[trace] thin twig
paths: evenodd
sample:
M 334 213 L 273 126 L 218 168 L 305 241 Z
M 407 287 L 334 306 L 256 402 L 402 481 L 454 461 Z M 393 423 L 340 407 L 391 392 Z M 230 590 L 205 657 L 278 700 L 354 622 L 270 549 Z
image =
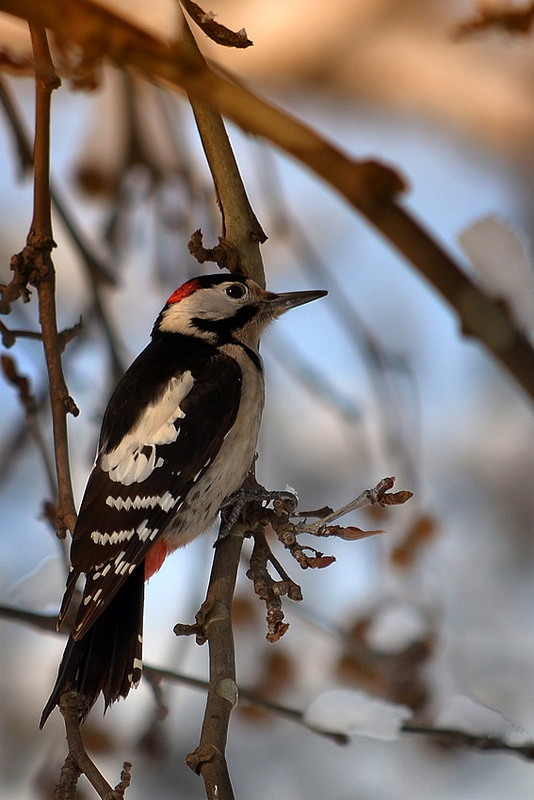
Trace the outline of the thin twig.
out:
M 24 330 L 20 329 L 11 329 L 0 320 L 0 333 L 2 340 L 3 347 L 10 348 L 14 345 L 17 338 L 24 338 L 42 341 L 42 333 L 37 331 Z
M 523 744 L 512 744 L 496 737 L 479 734 L 470 734 L 457 730 L 434 727 L 406 721 L 402 727 L 401 732 L 438 738 L 451 746 L 463 746 L 484 751 L 493 750 L 501 750 L 522 756 L 529 760 L 534 760 L 534 742 L 530 741 Z M 239 687 L 239 702 L 246 702 L 264 709 L 274 714 L 308 727 L 304 721 L 304 714 L 302 710 L 267 700 L 244 688 Z M 143 676 L 152 682 L 162 680 L 180 684 L 201 691 L 208 691 L 210 683 L 206 680 L 144 663 L 143 668 Z M 56 616 L 47 616 L 0 605 L 0 617 L 28 624 L 39 629 L 56 633 Z M 313 732 L 343 744 L 349 742 L 349 737 L 341 732 L 333 733 L 311 728 Z M 337 631 L 335 636 L 342 635 Z
M 265 530 L 271 527 L 280 542 L 291 554 L 302 569 L 321 569 L 330 566 L 335 560 L 334 556 L 324 554 L 311 546 L 301 544 L 298 537 L 304 533 L 319 537 L 337 537 L 349 542 L 370 537 L 383 532 L 378 530 L 365 530 L 352 526 L 331 525 L 336 519 L 356 509 L 371 505 L 399 505 L 408 501 L 413 495 L 408 491 L 389 492 L 394 484 L 394 478 L 384 478 L 372 489 L 362 492 L 356 499 L 336 511 L 326 507 L 317 511 L 296 512 L 297 498 L 289 492 L 269 492 L 258 484 L 251 490 L 244 493 L 251 502 L 246 511 L 246 520 L 254 540 L 254 544 L 247 576 L 253 583 L 255 592 L 266 605 L 267 632 L 266 637 L 270 642 L 276 642 L 287 632 L 289 625 L 284 619 L 282 599 L 285 595 L 293 601 L 302 601 L 302 593 L 298 584 L 290 578 L 272 552 L 265 536 Z M 269 565 L 273 565 L 281 580 L 274 580 L 269 571 Z M 304 519 L 310 517 L 318 517 L 317 522 L 292 521 L 299 518 Z M 236 507 L 241 508 L 238 500 Z
M 53 246 L 49 178 L 50 154 L 50 117 L 51 93 L 59 84 L 59 80 L 55 74 L 44 28 L 29 25 L 36 64 L 36 112 L 34 158 L 34 212 L 26 247 L 23 256 L 32 266 L 30 280 L 37 287 L 39 302 L 39 315 L 49 380 L 56 464 L 58 503 L 56 529 L 59 536 L 65 536 L 67 530 L 73 530 L 76 517 L 70 473 L 66 417 L 68 413 L 77 414 L 78 410 L 68 392 L 62 369 L 57 322 L 55 291 L 55 271 L 50 254 Z
M 38 401 L 31 391 L 29 379 L 19 373 L 14 360 L 8 356 L 3 355 L 1 361 L 4 374 L 11 384 L 15 386 L 18 390 L 20 402 L 24 409 L 29 432 L 40 456 L 46 476 L 51 496 L 55 498 L 57 490 L 53 466 L 49 451 L 42 435 L 38 420 Z
M 96 317 L 100 322 L 108 345 L 113 375 L 116 380 L 121 376 L 125 368 L 120 352 L 118 337 L 113 323 L 104 306 L 101 287 L 113 285 L 115 281 L 107 264 L 88 243 L 85 236 L 71 213 L 58 188 L 50 178 L 49 189 L 53 207 L 63 222 L 71 238 L 81 257 L 81 263 L 85 269 L 92 294 L 92 304 Z M 4 81 L 0 75 L 0 100 L 10 124 L 21 160 L 21 171 L 25 172 L 33 163 L 33 155 L 29 138 L 21 115 Z
M 494 751 L 499 750 L 522 756 L 528 760 L 534 761 L 534 742 L 530 741 L 523 744 L 515 744 L 507 742 L 501 738 L 489 735 L 470 733 L 458 730 L 421 725 L 406 722 L 402 727 L 402 732 L 423 735 L 437 738 L 444 744 L 451 746 L 469 747 L 483 751 Z
M 47 615 L 6 605 L 0 604 L 0 618 L 23 623 L 44 631 L 57 632 L 57 615 Z
M 359 509 L 375 505 L 383 506 L 394 505 L 402 505 L 413 496 L 410 491 L 402 490 L 391 494 L 389 490 L 393 488 L 395 479 L 390 477 L 382 479 L 373 489 L 363 491 L 359 496 L 342 507 L 323 516 L 314 523 L 302 525 L 301 530 L 312 534 L 316 534 L 324 527 L 345 515 Z
M 273 714 L 305 726 L 303 719 L 303 712 L 298 709 L 263 698 L 256 693 L 245 688 L 239 686 L 239 705 L 248 704 L 265 710 Z M 151 681 L 162 680 L 178 684 L 202 691 L 207 691 L 209 687 L 208 681 L 171 670 L 160 668 L 143 663 L 143 677 L 147 677 Z M 342 744 L 348 743 L 349 739 L 346 735 L 317 730 L 313 732 Z
M 73 241 L 86 263 L 95 280 L 100 281 L 109 286 L 114 284 L 115 280 L 110 272 L 106 263 L 91 249 L 78 225 L 75 221 L 66 203 L 60 196 L 59 190 L 50 179 L 50 192 L 53 206 L 64 224 Z M 30 141 L 22 118 L 17 108 L 4 78 L 0 75 L 0 100 L 10 124 L 20 161 L 21 173 L 24 174 L 33 167 L 33 155 Z
M 246 574 L 253 583 L 255 593 L 264 601 L 266 609 L 267 632 L 266 637 L 269 642 L 275 643 L 286 633 L 289 627 L 288 623 L 284 621 L 284 614 L 282 604 L 282 595 L 288 595 L 292 585 L 295 600 L 302 600 L 302 595 L 299 586 L 292 581 L 288 580 L 275 581 L 268 572 L 268 563 L 274 560 L 263 530 L 254 531 L 254 545 L 250 560 L 250 566 Z
M 454 746 L 468 747 L 482 751 L 501 750 L 524 757 L 529 760 L 534 760 L 534 742 L 526 742 L 522 744 L 513 744 L 496 737 L 479 734 L 470 734 L 452 729 L 445 729 L 429 725 L 425 726 L 412 722 L 406 722 L 402 725 L 401 732 L 439 738 L 444 743 Z M 239 692 L 239 700 L 264 709 L 269 712 L 302 725 L 317 734 L 331 739 L 340 744 L 348 744 L 351 738 L 342 732 L 328 732 L 315 728 L 311 728 L 306 724 L 303 710 L 270 701 L 258 696 L 256 693 L 240 687 Z M 157 678 L 204 691 L 209 687 L 207 681 L 180 673 L 152 666 L 143 665 L 144 672 L 148 670 L 153 680 Z

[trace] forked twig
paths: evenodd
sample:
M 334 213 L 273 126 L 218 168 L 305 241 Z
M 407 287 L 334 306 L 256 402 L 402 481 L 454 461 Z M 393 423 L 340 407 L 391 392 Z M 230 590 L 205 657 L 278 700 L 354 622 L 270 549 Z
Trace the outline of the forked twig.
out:
M 365 490 L 357 498 L 336 511 L 327 508 L 312 512 L 296 512 L 296 497 L 287 493 L 274 492 L 270 493 L 261 487 L 256 488 L 257 498 L 247 509 L 245 516 L 248 528 L 254 539 L 254 544 L 247 576 L 252 580 L 256 594 L 264 601 L 266 606 L 267 632 L 266 637 L 268 641 L 275 642 L 285 634 L 289 626 L 284 620 L 282 597 L 287 596 L 298 603 L 302 598 L 302 592 L 298 584 L 290 578 L 272 552 L 265 535 L 267 529 L 273 530 L 281 543 L 291 554 L 302 569 L 320 569 L 330 566 L 335 560 L 334 556 L 325 555 L 311 546 L 301 544 L 298 537 L 303 534 L 324 537 L 334 536 L 347 541 L 352 541 L 376 535 L 383 532 L 379 530 L 362 530 L 354 526 L 345 527 L 331 523 L 354 510 L 373 505 L 386 506 L 405 504 L 413 494 L 408 491 L 391 492 L 395 478 L 383 478 L 373 489 Z M 315 523 L 303 522 L 301 517 L 319 516 Z M 274 579 L 269 572 L 269 565 L 273 566 L 281 580 Z M 250 499 L 254 493 L 249 491 Z
M 60 702 L 60 711 L 64 718 L 69 751 L 56 788 L 56 796 L 65 800 L 74 800 L 74 793 L 70 794 L 66 792 L 74 792 L 79 775 L 83 773 L 89 781 L 102 800 L 123 800 L 125 792 L 130 783 L 132 766 L 130 762 L 124 762 L 119 784 L 114 788 L 109 784 L 87 753 L 82 739 L 80 727 L 80 717 L 86 709 L 86 699 L 74 692 L 63 693 Z

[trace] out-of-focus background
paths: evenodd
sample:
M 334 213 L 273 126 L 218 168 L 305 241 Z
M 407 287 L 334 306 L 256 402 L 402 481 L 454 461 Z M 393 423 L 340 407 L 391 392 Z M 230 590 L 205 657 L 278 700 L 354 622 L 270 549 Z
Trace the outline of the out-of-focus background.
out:
M 284 603 L 290 630 L 277 645 L 266 644 L 262 608 L 243 572 L 237 589 L 236 624 L 239 684 L 301 709 L 327 689 L 353 687 L 410 707 L 430 725 L 445 720 L 468 726 L 465 696 L 502 712 L 507 735 L 534 737 L 533 628 L 534 417 L 532 404 L 477 343 L 464 337 L 454 314 L 410 266 L 337 196 L 295 162 L 230 126 L 229 130 L 254 209 L 269 238 L 263 249 L 270 289 L 327 288 L 329 297 L 286 316 L 263 340 L 269 388 L 256 472 L 264 486 L 297 489 L 301 507 L 340 506 L 387 474 L 415 493 L 412 502 L 377 519 L 360 512 L 348 518 L 352 524 L 389 531 L 365 542 L 324 542 L 337 561 L 326 570 L 304 572 L 276 551 L 304 591 L 301 605 Z M 404 203 L 473 274 L 459 237 L 482 230 L 478 255 L 514 282 L 522 260 L 525 280 L 514 290 L 517 300 L 532 298 L 530 249 L 533 233 L 534 46 L 532 36 L 490 28 L 459 39 L 454 32 L 477 12 L 477 3 L 457 0 L 339 0 L 335 3 L 212 0 L 209 9 L 234 31 L 245 27 L 255 46 L 243 51 L 224 51 L 198 35 L 203 50 L 260 94 L 304 120 L 357 158 L 373 157 L 396 166 L 410 184 Z M 75 490 L 79 502 L 94 453 L 101 416 L 119 366 L 128 364 L 147 341 L 153 320 L 170 292 L 188 276 L 203 271 L 186 251 L 190 234 L 200 227 L 209 246 L 221 235 L 213 193 L 188 103 L 109 69 L 93 93 L 71 91 L 66 80 L 53 99 L 52 171 L 55 184 L 93 251 L 111 263 L 117 285 L 104 293 L 108 332 L 99 324 L 87 270 L 62 221 L 54 216 L 60 326 L 72 326 L 83 314 L 86 330 L 65 352 L 66 381 L 82 413 L 69 423 Z M 534 767 L 516 756 L 446 747 L 424 737 L 406 734 L 392 742 L 357 736 L 343 748 L 289 721 L 244 709 L 233 715 L 228 756 L 238 798 L 421 800 L 526 800 L 531 797 Z M 0 602 L 51 614 L 58 608 L 65 576 L 61 550 L 41 512 L 50 489 L 13 388 L 0 380 Z M 169 715 L 158 724 L 152 689 L 144 684 L 103 718 L 96 707 L 86 727 L 88 746 L 113 784 L 124 759 L 134 761 L 134 782 L 127 797 L 200 798 L 205 790 L 183 761 L 198 741 L 204 697 L 179 686 L 164 686 Z M 64 733 L 57 713 L 40 734 L 36 727 L 63 648 L 62 638 L 4 620 L 0 624 L 2 781 L 4 798 L 49 798 L 64 755 Z M 147 587 L 145 661 L 204 678 L 207 652 L 171 633 L 176 621 L 190 622 L 204 597 L 214 532 L 173 557 Z M 31 181 L 22 179 L 6 115 L 0 126 L 0 281 L 8 282 L 10 256 L 22 249 L 31 218 Z M 160 35 L 170 36 L 177 23 L 173 1 L 106 3 Z M 9 352 L 41 398 L 47 390 L 40 343 L 21 338 Z M 31 132 L 34 81 L 9 72 L 4 78 Z M 1 16 L 1 45 L 22 58 L 29 53 L 25 28 Z M 37 328 L 36 302 L 16 306 L 6 322 L 11 328 Z M 50 422 L 44 403 L 38 425 L 49 446 Z

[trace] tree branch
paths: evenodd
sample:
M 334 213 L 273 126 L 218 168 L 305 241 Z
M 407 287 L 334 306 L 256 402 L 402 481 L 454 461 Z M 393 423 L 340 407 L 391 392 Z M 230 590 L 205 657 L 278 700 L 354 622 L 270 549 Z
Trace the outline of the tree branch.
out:
M 469 734 L 458 730 L 440 728 L 406 721 L 401 728 L 401 733 L 414 734 L 437 738 L 445 744 L 455 747 L 466 747 L 483 751 L 503 751 L 515 755 L 521 756 L 530 761 L 534 761 L 534 742 L 530 741 L 523 744 L 511 744 L 498 737 L 473 734 Z M 300 709 L 273 702 L 260 697 L 255 693 L 240 687 L 239 692 L 239 699 L 273 714 L 292 721 L 307 728 L 318 735 L 331 739 L 339 744 L 346 744 L 350 743 L 350 737 L 341 731 L 337 733 L 311 728 L 306 724 L 304 712 Z M 152 680 L 159 679 L 205 691 L 208 687 L 207 681 L 172 671 L 152 666 L 143 665 L 144 673 L 149 673 Z
M 238 524 L 227 537 L 218 541 L 213 564 L 206 598 L 196 617 L 197 642 L 201 644 L 207 641 L 209 646 L 209 684 L 206 706 L 199 745 L 186 759 L 188 766 L 204 778 L 207 800 L 231 800 L 234 796 L 225 756 L 226 746 L 230 716 L 238 701 L 238 692 L 236 680 L 235 654 L 231 614 L 234 590 L 245 528 Z M 175 626 L 175 632 L 179 635 L 184 632 L 182 626 Z
M 222 219 L 222 237 L 220 242 L 223 258 L 217 261 L 220 266 L 245 275 L 253 279 L 264 288 L 266 283 L 263 262 L 258 245 L 266 241 L 266 236 L 251 207 L 228 136 L 223 120 L 218 110 L 207 104 L 203 95 L 195 92 L 189 92 L 189 99 L 195 118 L 208 164 L 213 178 Z M 206 70 L 207 66 L 182 11 L 182 23 L 180 43 L 184 54 L 196 68 Z
M 439 728 L 407 721 L 400 729 L 403 733 L 434 737 L 451 746 L 467 747 L 483 751 L 495 751 L 500 750 L 523 757 L 534 762 L 534 742 L 528 741 L 523 744 L 511 744 L 497 737 L 465 733 L 459 730 Z M 202 691 L 209 691 L 210 683 L 206 680 L 144 663 L 142 676 L 151 682 L 162 680 L 182 685 Z M 244 688 L 239 688 L 239 702 L 244 701 L 274 714 L 308 727 L 304 721 L 304 714 L 302 710 L 267 700 Z M 57 617 L 44 615 L 0 605 L 0 617 L 26 624 L 41 630 L 57 633 L 55 623 Z M 350 738 L 342 732 L 334 733 L 312 728 L 312 732 L 332 739 L 338 743 L 346 745 Z
M 197 642 L 208 641 L 209 650 L 210 678 L 205 711 L 199 745 L 187 758 L 188 766 L 203 777 L 207 800 L 231 800 L 234 796 L 225 754 L 230 717 L 238 699 L 236 678 L 235 651 L 231 614 L 235 585 L 245 529 L 237 523 L 228 536 L 219 541 L 215 554 L 206 598 L 196 618 L 198 629 Z M 222 217 L 222 236 L 219 241 L 224 258 L 218 262 L 220 266 L 253 278 L 260 286 L 265 287 L 265 274 L 259 246 L 266 238 L 249 202 L 222 118 L 218 110 L 207 104 L 202 94 L 192 91 L 189 96 L 204 150 L 213 179 Z M 182 27 L 181 44 L 185 55 L 197 69 L 208 69 L 182 12 Z
M 34 211 L 26 246 L 20 257 L 26 267 L 29 281 L 37 287 L 39 302 L 39 314 L 49 381 L 53 426 L 58 498 L 56 529 L 59 536 L 64 537 L 67 529 L 73 531 L 76 517 L 70 474 L 66 414 L 78 415 L 78 409 L 69 394 L 62 371 L 60 342 L 58 333 L 55 294 L 55 271 L 51 257 L 51 250 L 55 245 L 52 236 L 51 205 L 49 179 L 50 155 L 50 117 L 51 93 L 59 84 L 59 80 L 55 74 L 44 28 L 30 24 L 30 30 L 36 65 L 36 111 L 34 157 Z
M 459 730 L 452 729 L 438 728 L 406 722 L 402 727 L 402 732 L 436 737 L 440 742 L 449 746 L 468 747 L 483 751 L 502 751 L 522 756 L 528 760 L 534 761 L 534 742 L 527 742 L 523 745 L 509 743 L 501 738 L 489 735 L 467 733 Z
M 103 800 L 123 800 L 126 788 L 130 785 L 131 763 L 124 762 L 120 782 L 114 789 L 106 780 L 87 753 L 82 739 L 79 720 L 85 708 L 85 699 L 75 692 L 71 692 L 62 694 L 60 702 L 60 710 L 64 718 L 68 744 L 69 752 L 56 789 L 56 797 L 73 798 L 77 780 L 81 772 L 85 775 L 95 790 Z M 71 792 L 70 796 L 60 792 L 65 789 Z

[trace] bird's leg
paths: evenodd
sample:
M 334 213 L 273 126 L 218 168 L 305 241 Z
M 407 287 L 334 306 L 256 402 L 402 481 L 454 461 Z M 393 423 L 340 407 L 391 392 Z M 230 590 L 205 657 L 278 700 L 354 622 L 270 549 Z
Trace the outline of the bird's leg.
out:
M 243 486 L 228 497 L 221 506 L 221 524 L 217 541 L 226 537 L 239 519 L 246 505 L 251 502 L 257 502 L 264 508 L 273 502 L 273 506 L 276 510 L 276 503 L 284 504 L 286 513 L 293 514 L 299 504 L 296 495 L 288 491 L 269 491 L 257 483 L 251 488 Z

